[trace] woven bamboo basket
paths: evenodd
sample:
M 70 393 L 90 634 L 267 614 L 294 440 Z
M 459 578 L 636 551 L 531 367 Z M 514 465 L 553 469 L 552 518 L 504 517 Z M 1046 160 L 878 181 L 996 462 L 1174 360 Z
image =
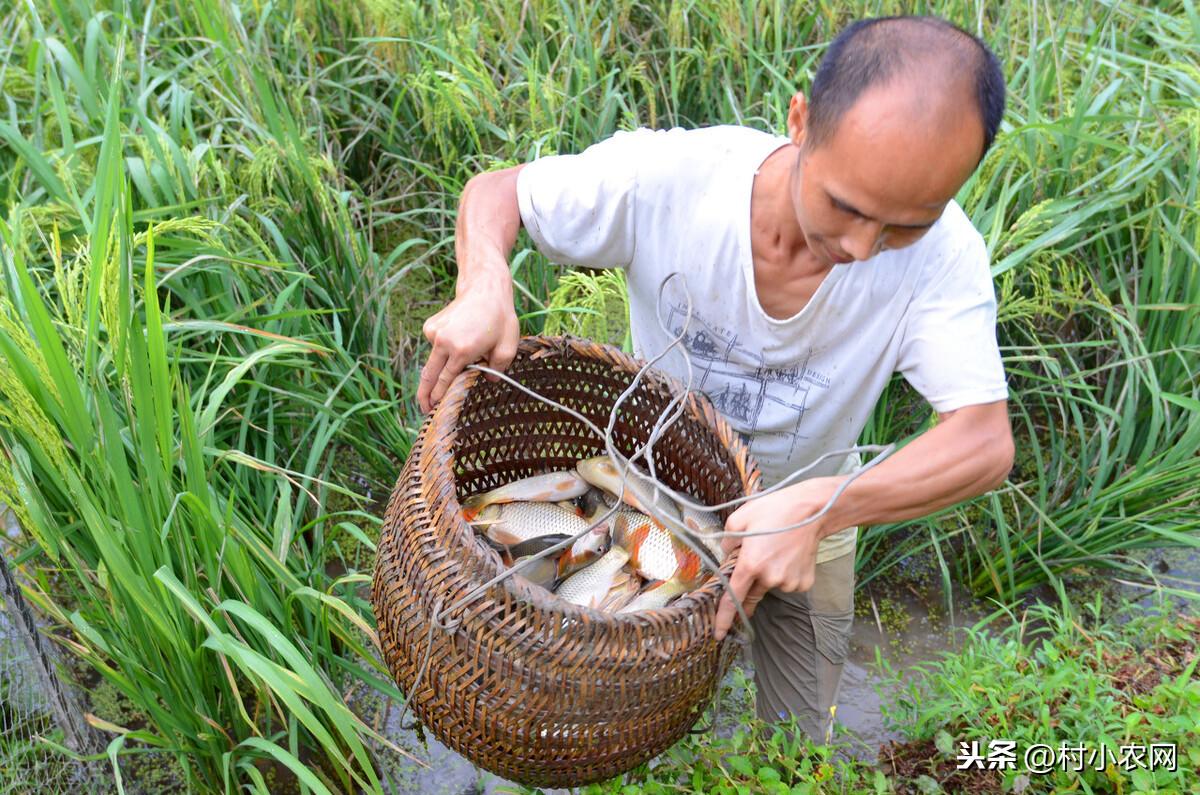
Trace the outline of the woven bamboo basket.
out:
M 712 632 L 721 585 L 715 576 L 665 609 L 618 616 L 572 605 L 519 576 L 508 577 L 435 624 L 432 617 L 504 570 L 498 556 L 476 537 L 461 515 L 459 499 L 529 475 L 572 467 L 577 460 L 604 453 L 603 443 L 582 422 L 507 385 L 471 371 L 458 378 L 422 427 L 390 499 L 378 551 L 372 597 L 384 659 L 421 722 L 444 743 L 488 771 L 525 785 L 567 787 L 604 780 L 644 763 L 680 739 L 698 719 L 737 650 L 730 638 L 718 645 Z M 693 392 L 686 400 L 686 410 L 654 447 L 657 476 L 667 485 L 713 504 L 758 490 L 759 474 L 745 446 L 704 397 Z M 612 347 L 573 338 L 524 338 L 508 374 L 518 382 L 577 411 L 604 429 L 614 400 L 634 379 L 640 363 Z M 645 439 L 672 396 L 684 389 L 679 382 L 651 371 L 622 407 L 613 440 L 627 456 Z M 721 568 L 728 576 L 734 561 L 732 556 Z

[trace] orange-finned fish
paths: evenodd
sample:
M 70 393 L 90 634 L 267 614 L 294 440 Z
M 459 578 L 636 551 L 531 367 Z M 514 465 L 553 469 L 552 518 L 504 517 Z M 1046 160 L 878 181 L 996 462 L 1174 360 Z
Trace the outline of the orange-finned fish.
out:
M 678 506 L 667 496 L 646 487 L 632 475 L 626 479 L 624 492 L 621 488 L 621 473 L 608 455 L 603 455 L 579 461 L 576 466 L 577 472 L 585 481 L 614 495 L 621 495 L 622 500 L 635 509 L 645 514 L 652 513 L 646 509 L 647 503 L 671 519 L 681 522 L 681 516 Z
M 531 554 L 538 550 L 529 548 L 529 543 L 537 539 L 556 539 L 540 546 L 545 547 L 586 530 L 590 523 L 577 509 L 570 509 L 550 502 L 515 502 L 501 505 L 492 504 L 484 507 L 474 523 L 475 528 L 480 531 L 494 544 L 507 547 L 523 545 L 522 554 Z
M 629 558 L 629 553 L 619 547 L 613 547 L 597 561 L 567 578 L 559 587 L 556 593 L 560 598 L 577 605 L 591 607 L 599 609 L 605 602 L 614 586 L 624 584 L 627 588 L 628 571 L 622 576 L 622 570 Z
M 464 518 L 469 522 L 474 521 L 486 506 L 521 501 L 530 502 L 553 502 L 572 499 L 586 492 L 588 485 L 576 472 L 562 471 L 549 473 L 521 479 L 481 494 L 474 495 L 462 501 Z
M 700 560 L 697 554 L 660 524 L 647 516 L 631 512 L 618 513 L 613 532 L 613 543 L 625 549 L 629 554 L 630 565 L 643 577 L 649 580 L 670 580 L 682 571 L 699 572 Z

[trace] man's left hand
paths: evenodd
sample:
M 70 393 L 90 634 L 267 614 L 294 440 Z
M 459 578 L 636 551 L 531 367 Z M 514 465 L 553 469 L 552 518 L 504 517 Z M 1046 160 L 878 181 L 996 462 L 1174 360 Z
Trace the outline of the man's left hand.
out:
M 787 532 L 768 535 L 725 538 L 721 543 L 727 553 L 738 547 L 741 551 L 730 581 L 731 589 L 724 594 L 718 609 L 715 628 L 716 640 L 722 640 L 732 625 L 737 613 L 733 599 L 739 600 L 747 616 L 752 615 L 758 603 L 769 590 L 777 589 L 786 592 L 808 591 L 814 583 L 817 546 L 821 539 L 841 529 L 830 522 L 828 515 Z M 764 497 L 746 502 L 729 516 L 725 526 L 727 532 L 761 531 L 792 525 L 811 517 L 822 509 L 844 478 L 838 477 L 823 477 L 806 480 Z

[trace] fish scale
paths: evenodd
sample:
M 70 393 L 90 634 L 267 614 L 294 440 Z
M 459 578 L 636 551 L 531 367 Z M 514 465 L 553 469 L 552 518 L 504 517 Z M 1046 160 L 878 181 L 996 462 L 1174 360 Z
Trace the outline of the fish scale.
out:
M 630 512 L 622 512 L 618 517 L 614 530 L 614 541 L 629 552 L 631 564 L 639 574 L 649 580 L 670 580 L 681 568 L 699 567 L 699 559 L 697 555 L 662 526 L 648 517 Z

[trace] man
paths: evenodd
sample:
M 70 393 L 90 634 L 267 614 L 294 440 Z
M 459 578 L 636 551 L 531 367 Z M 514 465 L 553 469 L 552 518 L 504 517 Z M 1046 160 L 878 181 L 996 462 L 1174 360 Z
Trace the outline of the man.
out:
M 939 414 L 936 425 L 851 484 L 825 516 L 789 533 L 744 537 L 731 586 L 718 611 L 717 634 L 723 637 L 735 617 L 734 597 L 752 617 L 758 714 L 769 721 L 792 713 L 813 739 L 827 739 L 852 623 L 856 527 L 919 517 L 996 487 L 1011 468 L 1013 452 L 1005 381 L 995 334 L 995 300 L 984 242 L 953 199 L 989 148 L 1003 110 L 1004 83 L 995 58 L 982 42 L 940 19 L 907 17 L 855 22 L 832 43 L 813 82 L 810 101 L 800 92 L 790 99 L 786 138 L 738 127 L 619 133 L 577 155 L 553 157 L 472 178 L 463 192 L 455 239 L 459 276 L 454 300 L 424 325 L 433 350 L 420 378 L 419 403 L 427 412 L 463 367 L 481 358 L 498 370 L 510 364 L 518 338 L 507 259 L 522 223 L 542 253 L 564 264 L 627 269 L 635 353 L 653 357 L 680 331 L 687 299 L 676 279 L 658 305 L 659 284 L 670 271 L 682 272 L 695 309 L 686 343 L 695 368 L 695 384 L 748 440 L 769 486 L 825 453 L 853 445 L 892 372 L 901 372 Z M 812 477 L 742 506 L 726 522 L 727 531 L 757 531 L 794 524 L 814 515 L 859 461 L 845 454 L 814 469 Z M 683 360 L 667 357 L 662 366 L 682 378 Z M 659 328 L 659 308 L 669 327 Z

